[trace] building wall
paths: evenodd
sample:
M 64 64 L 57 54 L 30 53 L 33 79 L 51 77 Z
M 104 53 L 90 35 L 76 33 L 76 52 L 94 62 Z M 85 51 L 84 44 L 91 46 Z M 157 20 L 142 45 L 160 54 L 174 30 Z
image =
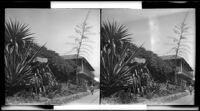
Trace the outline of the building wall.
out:
M 175 60 L 171 60 L 169 61 L 171 65 L 175 65 L 176 64 L 176 72 L 179 73 L 177 72 L 182 73 L 186 73 L 187 74 L 189 70 L 188 69 L 184 63 L 185 62 L 183 62 L 180 60 L 176 61 L 178 62 L 176 63 Z
M 190 72 L 188 67 L 184 61 L 179 59 L 176 61 L 174 59 L 170 60 L 165 60 L 171 64 L 169 65 L 173 65 L 171 66 L 175 65 L 176 69 L 176 73 L 178 85 L 179 84 L 182 86 L 186 86 L 186 85 L 188 81 L 189 80 L 190 80 L 189 72 L 190 74 Z
M 78 74 L 79 72 L 78 76 L 79 78 L 78 79 L 79 83 L 86 87 L 87 87 L 88 83 L 89 83 L 93 82 L 91 81 L 94 80 L 94 75 L 90 69 L 88 65 L 88 63 L 87 65 L 83 59 L 79 59 L 78 62 Z M 66 60 L 69 61 L 73 61 L 75 64 L 77 61 L 75 59 L 73 60 Z
M 88 68 L 86 65 L 83 65 L 83 70 L 81 70 L 89 76 L 89 77 L 94 78 L 94 75 L 91 70 L 90 72 Z

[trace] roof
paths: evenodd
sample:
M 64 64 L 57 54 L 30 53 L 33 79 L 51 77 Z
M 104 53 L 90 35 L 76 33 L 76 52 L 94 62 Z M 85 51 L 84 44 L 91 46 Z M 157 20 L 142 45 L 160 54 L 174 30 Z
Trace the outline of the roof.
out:
M 182 57 L 178 56 L 177 55 L 177 59 L 175 55 L 167 55 L 165 56 L 160 56 L 161 59 L 165 60 L 178 59 L 182 59 Z
M 171 60 L 178 59 L 183 60 L 183 61 L 187 66 L 189 69 L 189 70 L 193 71 L 193 70 L 183 57 L 177 56 L 177 59 L 175 55 L 167 55 L 165 56 L 160 56 L 161 59 L 166 60 Z
M 73 54 L 71 55 L 63 55 L 62 57 L 66 60 L 72 60 L 77 59 L 77 54 Z M 93 70 L 94 72 L 94 68 L 90 65 L 90 63 L 85 59 L 86 58 L 79 55 L 78 58 L 79 59 L 83 59 L 87 65 L 88 65 L 92 72 Z
M 65 59 L 77 59 L 77 54 L 74 54 L 70 55 L 63 55 L 62 57 Z M 85 58 L 83 57 L 79 55 L 78 58 Z

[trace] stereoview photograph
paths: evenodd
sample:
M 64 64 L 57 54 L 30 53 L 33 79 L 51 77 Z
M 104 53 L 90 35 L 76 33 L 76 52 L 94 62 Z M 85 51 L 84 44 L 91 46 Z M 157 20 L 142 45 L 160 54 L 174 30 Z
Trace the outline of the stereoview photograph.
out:
M 195 69 L 195 33 L 195 9 L 144 9 L 140 10 L 132 9 L 111 9 L 53 9 L 28 9 L 24 8 L 18 9 L 8 7 L 5 11 L 5 40 L 4 45 L 5 81 L 5 99 L 6 105 L 49 105 L 62 106 L 66 107 L 70 105 L 125 105 L 138 105 L 142 104 L 149 105 L 194 105 Z
M 135 105 L 139 104 L 156 105 L 194 105 L 194 85 L 195 77 L 194 79 L 195 69 L 195 9 L 145 9 L 141 10 L 127 9 L 102 9 L 101 28 L 101 48 L 100 64 L 101 69 L 100 78 L 100 84 L 101 104 L 130 104 Z
M 5 9 L 5 46 L 4 50 L 5 70 L 5 97 L 6 105 L 58 105 L 81 104 L 99 104 L 100 90 L 100 82 L 99 84 L 100 76 L 100 9 L 19 9 Z

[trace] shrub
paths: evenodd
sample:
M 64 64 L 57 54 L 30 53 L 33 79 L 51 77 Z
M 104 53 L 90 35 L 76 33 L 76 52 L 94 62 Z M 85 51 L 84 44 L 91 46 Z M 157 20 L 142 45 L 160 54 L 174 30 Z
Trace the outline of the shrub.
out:
M 132 50 L 132 53 L 128 53 L 129 49 L 130 41 L 129 33 L 124 25 L 119 25 L 118 23 L 114 22 L 112 23 L 108 21 L 108 23 L 104 23 L 101 27 L 101 54 L 100 62 L 101 61 L 100 67 L 101 67 L 100 81 L 101 81 L 100 88 L 102 96 L 108 97 L 114 93 L 119 91 L 122 90 L 124 85 L 126 85 L 127 81 L 129 81 L 132 75 L 131 70 L 135 69 L 136 65 L 128 66 L 131 62 L 134 57 L 135 57 L 138 50 Z
M 152 92 L 148 92 L 146 96 L 147 99 L 151 99 L 153 97 L 154 93 Z
M 117 97 L 111 96 L 113 97 L 109 97 L 101 98 L 101 104 L 119 104 L 121 102 L 119 98 Z
M 52 86 L 50 85 L 46 87 L 46 89 L 47 93 L 46 93 L 48 98 L 52 99 L 57 93 L 61 93 L 62 89 L 61 91 L 61 84 L 60 83 L 56 83 L 56 84 Z
M 8 21 L 6 21 L 5 26 L 5 45 L 4 52 L 5 72 L 5 82 L 6 96 L 8 95 L 12 95 L 21 90 L 20 89 L 19 87 L 23 87 L 25 83 L 24 81 L 29 80 L 33 75 L 32 69 L 33 67 L 31 64 L 43 46 L 41 48 L 40 46 L 38 50 L 33 51 L 32 44 L 33 46 L 32 37 L 29 37 L 33 34 L 29 32 L 29 30 L 28 25 L 22 24 L 18 22 Z

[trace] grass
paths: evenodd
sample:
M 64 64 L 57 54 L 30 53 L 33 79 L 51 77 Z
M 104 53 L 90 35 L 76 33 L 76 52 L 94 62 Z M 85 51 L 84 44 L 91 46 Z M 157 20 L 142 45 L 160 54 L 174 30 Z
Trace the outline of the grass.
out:
M 89 92 L 79 92 L 81 93 L 74 94 L 67 96 L 65 96 L 54 98 L 50 100 L 45 102 L 44 104 L 47 105 L 59 105 L 66 104 L 70 102 L 85 96 L 89 95 Z
M 108 104 L 112 105 L 115 104 L 119 104 L 120 102 L 119 98 L 115 97 L 108 97 L 106 98 L 102 98 L 101 100 L 101 104 Z
M 133 102 L 136 102 L 137 100 L 138 99 L 134 96 L 129 94 L 131 93 L 128 92 L 120 91 L 116 93 L 115 93 L 109 97 L 101 98 L 101 104 L 129 104 Z
M 146 95 L 143 97 L 136 96 L 138 97 L 136 98 L 127 98 L 121 99 L 120 97 L 114 96 L 103 98 L 101 98 L 101 104 L 154 104 L 156 105 L 169 102 L 180 98 L 184 96 L 187 96 L 188 94 L 187 92 L 175 91 L 164 92 L 163 90 L 163 92 L 156 94 L 152 94 Z M 123 101 L 128 101 L 126 102 L 121 102 Z
M 170 103 L 172 101 L 176 100 L 180 98 L 188 95 L 188 93 L 186 92 L 180 92 L 178 93 L 169 95 L 160 97 L 156 97 L 151 99 L 144 99 L 143 97 L 143 100 L 135 104 L 141 104 L 156 105 L 164 105 Z
M 30 93 L 23 91 L 22 91 L 18 93 L 13 96 L 5 97 L 6 105 L 26 105 L 26 104 L 30 105 L 34 104 L 43 105 L 58 105 L 67 103 L 80 98 L 89 94 L 90 93 L 80 88 L 67 88 L 63 87 L 63 88 L 55 93 L 55 92 L 50 93 L 47 95 L 33 95 Z
M 6 103 L 6 105 L 19 105 L 34 104 L 41 104 L 43 102 L 48 100 L 48 98 L 44 97 L 39 97 L 37 96 L 33 97 L 29 96 L 29 97 L 15 96 L 11 96 L 13 97 L 6 97 L 6 101 L 5 99 Z
M 166 96 L 153 98 L 149 99 L 148 99 L 144 97 L 140 97 L 136 100 L 138 101 L 131 102 L 127 104 L 141 104 L 156 105 L 161 105 L 169 102 L 172 101 L 176 100 L 180 98 L 188 95 L 188 93 L 186 92 L 181 92 L 183 93 L 179 93 Z M 101 104 L 107 104 L 112 105 L 117 104 L 121 104 L 121 102 L 119 98 L 115 97 L 108 97 L 106 98 L 102 98 L 101 100 Z
M 35 96 L 34 98 L 30 96 L 25 98 L 25 97 L 20 96 L 20 97 L 15 96 L 11 97 L 6 97 L 6 104 L 9 105 L 24 105 L 28 104 L 33 105 L 31 104 L 46 105 L 58 105 L 62 104 L 67 103 L 80 98 L 89 94 L 89 92 L 78 92 L 80 93 L 65 95 L 61 95 L 63 96 L 59 95 L 59 96 L 57 95 L 56 95 L 51 99 L 47 97 L 41 96 Z

